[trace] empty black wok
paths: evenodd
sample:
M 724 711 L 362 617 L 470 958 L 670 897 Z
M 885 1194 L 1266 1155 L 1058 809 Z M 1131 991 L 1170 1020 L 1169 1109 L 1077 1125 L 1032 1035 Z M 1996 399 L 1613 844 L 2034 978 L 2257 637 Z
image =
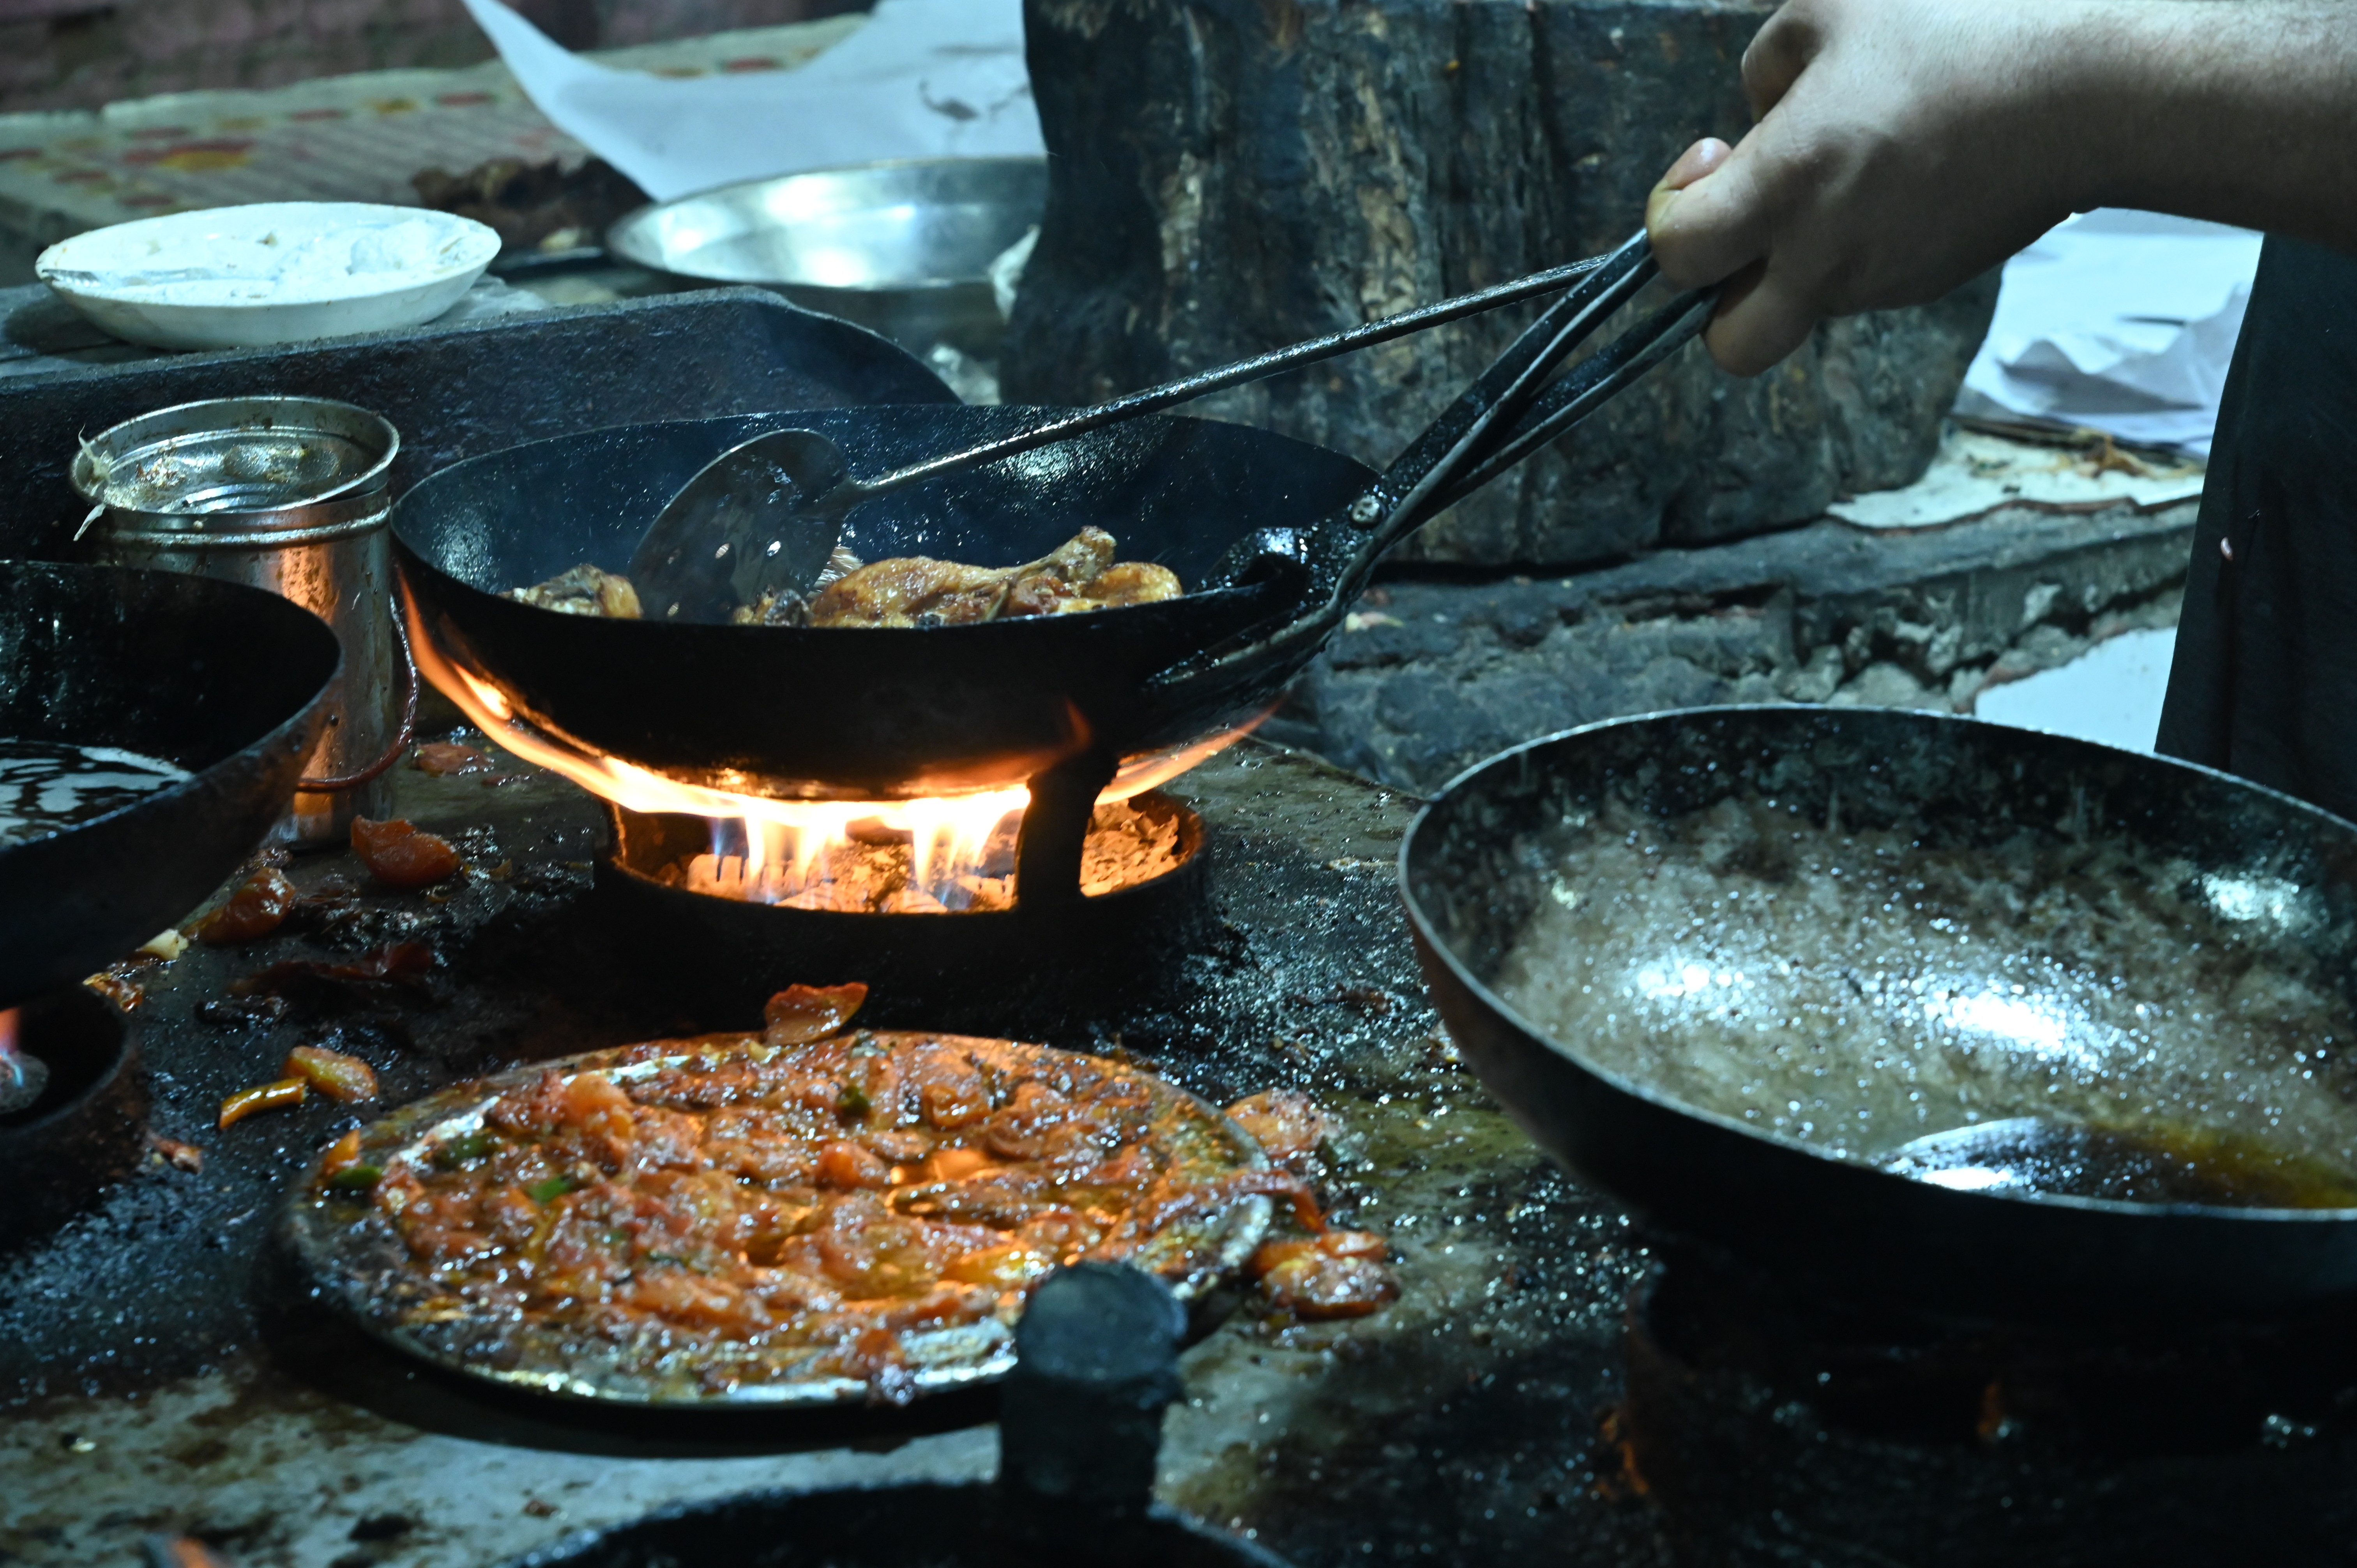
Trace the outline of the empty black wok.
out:
M 2357 1284 L 2357 827 L 2289 798 L 2192 765 L 1949 716 L 1890 711 L 1769 707 L 1681 712 L 1606 723 L 1519 746 L 1460 776 L 1418 817 L 1403 849 L 1403 886 L 1419 952 L 1451 1033 L 1499 1101 L 1553 1155 L 1658 1222 L 1810 1279 L 1834 1294 L 1965 1317 L 2071 1323 L 2271 1316 L 2350 1298 Z
M 168 573 L 24 562 L 0 562 L 0 736 L 116 747 L 171 761 L 193 775 L 111 812 L 49 835 L 0 846 L 0 1006 L 101 969 L 189 912 L 253 850 L 288 803 L 323 719 L 320 700 L 341 658 L 335 635 L 311 613 L 260 588 Z
M 533 443 L 457 463 L 412 489 L 395 507 L 392 527 L 404 580 L 427 634 L 443 651 L 493 677 L 509 699 L 542 727 L 683 780 L 746 792 L 887 799 L 1028 777 L 1085 749 L 1125 757 L 1189 740 L 1256 711 L 1303 658 L 1206 691 L 1149 692 L 1149 678 L 1293 603 L 1301 585 L 1265 580 L 1111 613 L 909 630 L 753 628 L 560 617 L 500 596 L 586 561 L 620 573 L 650 521 L 680 486 L 719 452 L 784 423 L 822 432 L 844 447 L 856 471 L 884 468 L 1036 423 L 1041 412 L 1017 408 L 882 406 L 626 426 Z M 1151 417 L 889 495 L 850 514 L 844 542 L 865 559 L 916 553 L 995 565 L 1039 557 L 1089 524 L 1114 533 L 1125 557 L 1162 562 L 1191 586 L 1209 581 L 1230 549 L 1259 531 L 1308 523 L 1357 496 L 1372 476 L 1344 456 L 1252 428 L 1178 417 Z

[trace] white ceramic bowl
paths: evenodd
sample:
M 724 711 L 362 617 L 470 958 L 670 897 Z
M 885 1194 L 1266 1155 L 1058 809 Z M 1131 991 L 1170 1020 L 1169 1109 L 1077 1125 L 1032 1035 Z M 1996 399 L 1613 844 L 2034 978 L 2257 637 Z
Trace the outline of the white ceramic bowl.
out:
M 426 209 L 355 203 L 289 202 L 218 208 L 133 221 L 82 233 L 48 248 L 37 261 L 37 274 L 85 317 L 116 338 L 148 346 L 180 349 L 254 347 L 415 326 L 451 309 L 497 254 L 500 242 L 494 230 L 471 220 Z

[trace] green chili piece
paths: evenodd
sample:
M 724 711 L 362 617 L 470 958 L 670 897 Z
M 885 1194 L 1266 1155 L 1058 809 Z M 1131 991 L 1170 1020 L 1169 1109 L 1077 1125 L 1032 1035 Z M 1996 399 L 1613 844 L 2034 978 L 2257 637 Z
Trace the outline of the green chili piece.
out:
M 431 1157 L 436 1166 L 443 1169 L 454 1169 L 487 1156 L 498 1147 L 498 1138 L 489 1131 L 479 1128 L 453 1139 L 447 1140 L 436 1145 Z
M 569 1175 L 558 1175 L 532 1185 L 525 1189 L 529 1197 L 537 1203 L 546 1204 L 576 1189 L 578 1184 Z
M 872 1110 L 872 1101 L 865 1088 L 857 1083 L 845 1082 L 838 1098 L 838 1108 L 841 1112 L 854 1116 L 865 1116 Z
M 354 1163 L 338 1168 L 326 1177 L 326 1186 L 331 1189 L 345 1192 L 363 1192 L 371 1190 L 381 1179 L 383 1173 L 380 1166 L 362 1163 Z

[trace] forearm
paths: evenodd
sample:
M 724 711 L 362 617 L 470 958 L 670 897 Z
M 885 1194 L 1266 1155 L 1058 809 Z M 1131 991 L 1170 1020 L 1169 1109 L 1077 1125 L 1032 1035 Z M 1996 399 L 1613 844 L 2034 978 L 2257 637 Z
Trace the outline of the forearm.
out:
M 1928 301 L 2002 259 L 2072 212 L 2104 206 L 2140 207 L 2283 232 L 2357 252 L 2357 0 L 1789 0 L 1752 41 L 1742 68 L 1758 122 L 1738 145 L 1698 143 L 1664 178 L 1649 204 L 1648 224 L 1664 274 L 1686 287 L 1728 282 L 1707 340 L 1723 365 L 1749 374 L 1795 349 L 1822 317 Z
M 2077 210 L 2104 206 L 2151 209 L 2288 234 L 2357 251 L 2357 4 L 2348 0 L 2078 0 L 2049 10 L 2057 49 L 2068 61 L 2062 133 L 2079 145 L 2058 151 L 2076 177 L 2067 204 Z

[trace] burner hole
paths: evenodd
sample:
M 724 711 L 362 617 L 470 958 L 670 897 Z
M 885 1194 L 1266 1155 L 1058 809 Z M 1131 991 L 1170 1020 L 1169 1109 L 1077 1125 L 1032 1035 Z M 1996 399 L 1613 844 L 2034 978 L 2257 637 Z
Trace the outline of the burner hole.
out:
M 366 1516 L 354 1524 L 349 1534 L 349 1539 L 360 1542 L 371 1542 L 395 1540 L 416 1529 L 417 1521 L 409 1516 L 398 1512 Z

